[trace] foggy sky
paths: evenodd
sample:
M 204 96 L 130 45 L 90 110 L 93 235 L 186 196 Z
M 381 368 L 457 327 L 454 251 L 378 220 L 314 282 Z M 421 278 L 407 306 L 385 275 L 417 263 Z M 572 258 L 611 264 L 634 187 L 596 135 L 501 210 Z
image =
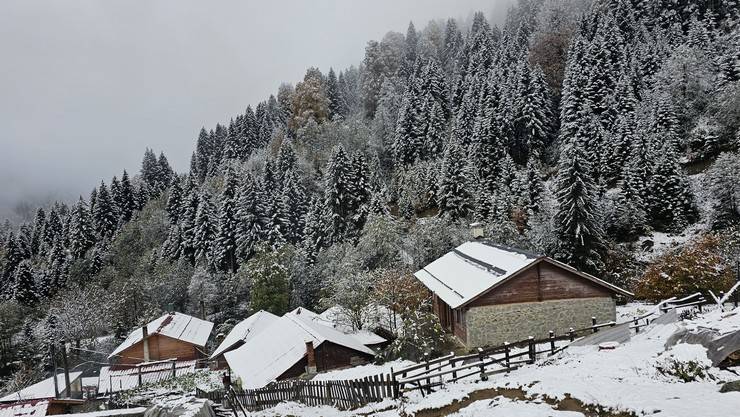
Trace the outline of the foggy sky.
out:
M 86 195 L 103 178 L 107 181 L 125 168 L 132 174 L 138 171 L 145 146 L 164 153 L 178 172 L 186 171 L 199 129 L 223 122 L 276 92 L 280 83 L 300 81 L 308 66 L 341 69 L 361 62 L 367 40 L 381 38 L 389 29 L 404 33 L 410 19 L 420 31 L 430 19 L 451 17 L 468 18 L 473 11 L 482 10 L 488 16 L 503 15 L 511 0 L 370 0 L 366 1 L 336 0 L 191 1 L 1 0 L 0 5 L 0 219 L 11 215 L 14 206 L 23 201 L 35 203 L 57 198 L 69 200 L 80 194 Z

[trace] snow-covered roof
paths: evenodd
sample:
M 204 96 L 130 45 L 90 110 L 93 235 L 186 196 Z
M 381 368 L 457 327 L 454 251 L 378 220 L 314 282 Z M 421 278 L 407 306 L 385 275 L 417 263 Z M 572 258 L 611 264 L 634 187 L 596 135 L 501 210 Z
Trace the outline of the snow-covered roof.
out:
M 142 384 L 154 383 L 172 378 L 172 361 L 160 361 L 147 364 L 142 364 L 125 369 L 119 370 L 111 370 L 110 367 L 102 367 L 99 374 L 98 389 L 98 393 L 118 392 L 132 389 L 138 387 L 139 369 L 141 367 L 141 374 Z M 196 361 L 175 361 L 175 375 L 178 376 L 194 373 L 195 369 Z
M 0 398 L 0 402 L 10 402 L 30 400 L 45 399 L 54 398 L 55 396 L 53 376 L 41 381 L 16 392 Z M 59 373 L 57 376 L 57 381 L 59 392 L 63 393 L 65 389 L 65 380 L 64 373 Z M 82 374 L 82 372 L 69 372 L 70 384 L 73 384 Z
M 147 324 L 147 331 L 148 335 L 157 334 L 184 341 L 199 346 L 205 346 L 209 337 L 214 324 L 211 322 L 177 312 L 173 312 L 164 315 L 153 321 Z M 136 328 L 107 358 L 115 356 L 130 347 L 143 340 L 143 333 L 141 328 Z
M 261 388 L 277 378 L 303 358 L 306 354 L 306 342 L 311 341 L 315 348 L 327 341 L 373 356 L 373 351 L 354 338 L 328 326 L 320 324 L 312 319 L 319 316 L 302 308 L 299 314 L 295 311 L 288 313 L 274 321 L 265 329 L 259 333 L 247 343 L 234 350 L 226 352 L 224 356 L 235 377 L 240 378 L 243 388 Z
M 495 245 L 485 241 L 471 241 L 462 244 L 415 273 L 416 277 L 428 288 L 452 308 L 458 308 L 493 286 L 534 263 L 539 257 L 535 255 Z
M 49 400 L 42 400 L 40 401 L 29 401 L 21 403 L 7 404 L 0 404 L 0 417 L 44 417 L 47 413 L 47 409 L 49 405 Z
M 255 337 L 258 333 L 262 331 L 274 321 L 280 317 L 261 309 L 247 318 L 236 324 L 210 357 L 212 359 L 233 348 L 240 343 L 245 342 Z
M 431 263 L 414 274 L 425 286 L 433 292 L 452 308 L 458 308 L 468 303 L 482 294 L 538 262 L 544 261 L 570 271 L 613 292 L 628 296 L 633 296 L 629 292 L 590 275 L 579 271 L 565 264 L 543 256 L 539 256 L 525 251 L 501 246 L 485 240 L 477 240 L 464 243 Z

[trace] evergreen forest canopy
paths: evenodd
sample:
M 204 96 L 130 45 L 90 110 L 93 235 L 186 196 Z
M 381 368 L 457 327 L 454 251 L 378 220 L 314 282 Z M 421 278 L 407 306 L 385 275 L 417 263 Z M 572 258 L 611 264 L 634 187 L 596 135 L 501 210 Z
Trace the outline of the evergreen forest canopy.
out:
M 338 305 L 357 312 L 371 301 L 396 305 L 376 289 L 408 284 L 407 275 L 468 238 L 467 224 L 482 221 L 491 240 L 545 254 L 651 298 L 696 289 L 719 288 L 727 284 L 726 268 L 738 235 L 740 188 L 740 9 L 737 0 L 519 0 L 501 28 L 491 26 L 480 12 L 467 24 L 455 20 L 433 21 L 420 30 L 410 23 L 406 34 L 391 32 L 366 46 L 363 62 L 337 72 L 309 68 L 301 82 L 281 85 L 276 94 L 213 128 L 199 131 L 188 173 L 174 173 L 165 156 L 147 149 L 138 176 L 123 172 L 74 202 L 38 208 L 34 221 L 17 227 L 6 222 L 0 233 L 0 375 L 18 382 L 43 372 L 50 341 L 83 341 L 110 334 L 112 342 L 165 311 L 177 310 L 208 317 L 223 330 L 260 308 L 280 314 L 299 305 L 313 310 Z M 645 236 L 692 234 L 712 235 L 701 243 L 701 251 L 722 254 L 711 267 L 720 272 L 697 283 L 665 284 L 659 260 L 644 259 Z

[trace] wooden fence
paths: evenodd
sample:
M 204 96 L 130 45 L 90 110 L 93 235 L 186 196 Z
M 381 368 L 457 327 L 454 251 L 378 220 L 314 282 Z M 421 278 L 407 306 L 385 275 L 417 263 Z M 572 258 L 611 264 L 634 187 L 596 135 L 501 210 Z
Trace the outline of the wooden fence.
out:
M 236 417 L 240 417 L 238 412 L 257 411 L 267 409 L 285 401 L 295 401 L 310 405 L 328 405 L 343 409 L 353 409 L 388 398 L 397 398 L 409 391 L 420 390 L 423 395 L 444 384 L 453 383 L 465 378 L 477 376 L 482 380 L 487 380 L 490 375 L 514 370 L 523 364 L 532 364 L 543 355 L 550 356 L 566 348 L 571 342 L 609 327 L 628 324 L 627 328 L 637 333 L 651 322 L 655 316 L 675 308 L 698 307 L 717 304 L 708 301 L 701 294 L 697 293 L 680 299 L 672 298 L 661 302 L 650 312 L 622 323 L 610 322 L 598 324 L 592 316 L 592 326 L 579 329 L 570 328 L 565 334 L 557 335 L 551 330 L 548 337 L 540 339 L 531 338 L 484 349 L 479 348 L 476 352 L 465 355 L 450 354 L 397 370 L 391 369 L 390 373 L 353 380 L 332 380 L 322 381 L 290 380 L 274 382 L 263 388 L 252 390 L 239 390 L 232 388 L 229 392 L 211 393 L 199 392 L 198 396 L 220 402 L 226 397 Z
M 240 390 L 233 387 L 226 395 L 237 416 L 236 409 L 244 413 L 248 411 L 258 411 L 273 407 L 281 402 L 290 401 L 299 402 L 310 406 L 323 405 L 328 405 L 343 409 L 353 409 L 361 407 L 369 403 L 381 401 L 385 398 L 395 398 L 399 397 L 398 384 L 389 373 L 360 379 L 350 380 L 328 380 L 324 381 L 304 380 L 290 380 L 274 382 L 260 389 L 254 389 Z

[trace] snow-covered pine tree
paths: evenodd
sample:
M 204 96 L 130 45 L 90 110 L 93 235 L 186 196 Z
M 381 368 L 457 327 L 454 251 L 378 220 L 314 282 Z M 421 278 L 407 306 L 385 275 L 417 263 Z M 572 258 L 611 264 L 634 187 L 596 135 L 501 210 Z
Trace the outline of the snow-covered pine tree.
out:
M 226 173 L 224 175 L 224 183 L 220 198 L 220 208 L 218 214 L 216 233 L 212 248 L 213 256 L 213 262 L 218 269 L 224 271 L 236 272 L 238 266 L 236 253 L 237 247 L 238 221 L 237 216 L 236 197 L 237 185 L 235 173 L 231 167 L 227 167 Z
M 261 218 L 264 212 L 262 205 L 267 203 L 260 199 L 260 186 L 252 176 L 249 175 L 243 178 L 238 194 L 237 207 L 238 228 L 237 233 L 237 253 L 238 257 L 241 261 L 245 261 L 252 256 L 263 234 Z
M 180 252 L 191 264 L 195 264 L 195 255 L 198 248 L 195 237 L 196 233 L 196 220 L 199 204 L 199 196 L 196 183 L 197 178 L 190 174 L 185 190 L 181 212 L 180 227 L 179 227 L 181 238 L 181 247 Z
M 343 241 L 351 227 L 349 216 L 353 201 L 351 177 L 352 173 L 350 161 L 343 147 L 339 145 L 334 148 L 326 169 L 324 189 L 325 206 L 329 215 L 328 242 L 335 243 Z
M 649 187 L 650 193 L 647 201 L 649 209 L 651 221 L 654 227 L 659 230 L 677 232 L 682 230 L 695 219 L 695 208 L 687 177 L 679 163 L 675 142 L 668 139 L 660 147 L 653 166 Z
M 124 170 L 121 178 L 120 187 L 120 193 L 119 200 L 115 202 L 118 208 L 120 217 L 123 222 L 127 222 L 132 218 L 133 214 L 137 207 L 137 198 L 135 194 L 134 188 L 129 178 L 128 173 Z
M 170 165 L 168 160 L 163 152 L 160 152 L 157 162 L 159 169 L 159 173 L 158 184 L 160 189 L 166 188 L 172 181 L 175 175 L 174 171 Z
M 307 263 L 311 265 L 315 262 L 316 257 L 321 249 L 328 245 L 328 241 L 327 237 L 329 229 L 328 221 L 329 217 L 326 209 L 325 200 L 315 195 L 309 204 L 307 212 L 305 216 L 305 222 L 304 235 L 301 246 L 302 249 L 305 254 Z
M 443 158 L 437 194 L 439 210 L 440 214 L 455 220 L 467 217 L 470 213 L 472 209 L 472 183 L 470 180 L 468 172 L 468 159 L 461 147 L 458 143 L 453 142 L 448 145 Z
M 30 261 L 25 260 L 18 265 L 15 271 L 13 286 L 13 298 L 19 303 L 25 306 L 31 306 L 37 302 L 39 298 L 39 295 L 37 291 L 35 278 L 33 269 L 31 265 Z
M 33 233 L 31 243 L 31 251 L 34 256 L 39 255 L 43 255 L 42 250 L 44 250 L 43 246 L 43 240 L 44 230 L 46 222 L 46 213 L 43 208 L 39 207 L 36 212 L 33 223 Z
M 92 211 L 92 215 L 95 231 L 100 238 L 110 238 L 116 231 L 118 223 L 118 218 L 112 198 L 104 181 L 102 181 L 98 189 L 97 201 Z
M 342 116 L 340 91 L 336 74 L 331 67 L 326 78 L 326 96 L 328 103 L 329 119 L 333 119 L 337 116 Z
M 80 197 L 71 214 L 68 233 L 70 254 L 76 259 L 82 258 L 85 254 L 95 243 L 94 229 L 90 213 L 87 204 L 82 197 Z
M 413 22 L 410 22 L 408 26 L 404 42 L 403 53 L 403 59 L 399 69 L 399 73 L 403 78 L 407 79 L 412 76 L 418 57 L 418 48 L 419 38 Z
M 50 210 L 44 226 L 43 239 L 43 245 L 48 248 L 52 247 L 58 236 L 62 235 L 63 228 L 63 224 L 59 214 L 58 207 L 56 204 Z
M 217 232 L 215 216 L 215 211 L 211 195 L 208 191 L 204 190 L 200 194 L 197 213 L 195 219 L 195 229 L 193 235 L 193 246 L 195 250 L 194 256 L 196 264 L 204 266 L 208 266 L 212 265 L 214 252 L 213 251 L 213 243 Z
M 2 277 L 0 277 L 0 299 L 4 299 L 11 298 L 13 294 L 13 285 L 16 267 L 23 261 L 23 256 L 18 244 L 14 233 L 11 230 L 7 235 L 4 244 L 4 253 L 2 265 Z
M 308 203 L 305 189 L 302 184 L 300 179 L 294 170 L 288 170 L 284 175 L 283 186 L 280 201 L 281 206 L 280 209 L 282 226 L 287 242 L 293 244 L 299 243 L 303 237 L 304 222 Z
M 558 244 L 556 258 L 580 270 L 591 273 L 598 273 L 603 267 L 603 254 L 605 249 L 604 236 L 599 215 L 596 198 L 596 185 L 593 180 L 591 162 L 585 149 L 588 132 L 580 131 L 577 135 L 564 144 L 561 154 L 556 183 L 556 196 L 558 203 L 558 208 L 555 219 Z
M 183 191 L 178 177 L 175 177 L 172 182 L 169 189 L 167 204 L 165 209 L 167 213 L 167 216 L 171 225 L 175 225 L 179 223 L 181 215 L 183 195 Z
M 159 190 L 159 180 L 161 176 L 161 170 L 155 154 L 152 149 L 146 148 L 142 162 L 141 173 L 141 180 L 148 185 L 151 190 L 155 192 Z

